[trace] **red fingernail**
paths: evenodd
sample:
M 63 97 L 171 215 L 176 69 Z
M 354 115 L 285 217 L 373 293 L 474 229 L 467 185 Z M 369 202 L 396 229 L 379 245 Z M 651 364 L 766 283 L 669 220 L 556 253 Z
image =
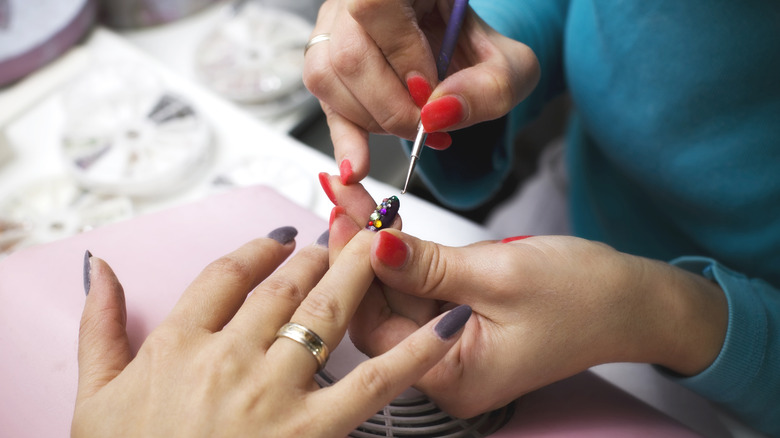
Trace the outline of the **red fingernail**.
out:
M 426 79 L 418 75 L 412 75 L 407 80 L 407 87 L 412 98 L 417 106 L 421 107 L 425 105 L 432 92 L 432 89 Z
M 454 96 L 445 96 L 423 106 L 421 110 L 421 120 L 426 132 L 434 132 L 443 130 L 458 123 L 462 120 L 464 111 L 463 106 L 458 98 Z
M 408 255 L 408 249 L 405 243 L 400 238 L 389 232 L 380 232 L 378 237 L 379 241 L 376 250 L 376 255 L 379 260 L 386 265 L 392 268 L 400 268 L 405 262 Z
M 437 150 L 442 150 L 446 149 L 452 145 L 452 139 L 449 133 L 445 132 L 434 132 L 429 134 L 428 135 L 425 144 L 430 147 Z
M 500 241 L 500 243 L 508 243 L 513 241 L 522 240 L 527 238 L 534 237 L 531 235 L 520 235 L 522 236 L 518 236 L 510 237 L 506 238 Z
M 341 215 L 346 213 L 346 209 L 343 207 L 339 206 L 335 206 L 331 211 L 331 212 L 329 220 L 329 229 L 331 228 L 336 218 Z
M 338 205 L 330 183 L 329 174 L 325 172 L 321 172 L 318 176 L 321 185 L 325 193 L 331 202 L 335 205 Z
M 343 159 L 339 165 L 340 175 L 340 179 L 343 185 L 347 185 L 349 181 L 353 174 L 351 163 L 348 159 Z

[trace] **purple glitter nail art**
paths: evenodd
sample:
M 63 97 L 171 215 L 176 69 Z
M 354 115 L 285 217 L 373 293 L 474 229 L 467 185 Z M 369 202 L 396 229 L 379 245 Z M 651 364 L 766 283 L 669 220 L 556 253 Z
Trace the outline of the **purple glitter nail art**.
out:
M 366 228 L 372 231 L 377 231 L 391 226 L 399 210 L 400 202 L 396 196 L 392 196 L 384 199 L 381 204 L 378 205 L 375 210 L 370 216 Z

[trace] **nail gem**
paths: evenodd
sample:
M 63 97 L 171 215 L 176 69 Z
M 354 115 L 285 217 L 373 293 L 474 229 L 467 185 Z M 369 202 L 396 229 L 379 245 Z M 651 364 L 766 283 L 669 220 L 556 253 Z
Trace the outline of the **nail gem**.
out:
M 398 212 L 400 201 L 396 196 L 392 196 L 383 200 L 370 215 L 366 228 L 372 231 L 377 231 L 391 226 Z

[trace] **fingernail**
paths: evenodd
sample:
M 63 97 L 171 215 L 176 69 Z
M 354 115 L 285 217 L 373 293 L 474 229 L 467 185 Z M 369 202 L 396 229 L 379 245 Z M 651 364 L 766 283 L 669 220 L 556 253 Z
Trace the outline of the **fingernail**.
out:
M 298 231 L 295 227 L 289 226 L 285 226 L 276 229 L 268 233 L 267 237 L 272 239 L 283 245 L 286 245 L 292 242 L 297 235 Z
M 399 199 L 395 196 L 383 199 L 383 200 L 370 215 L 366 228 L 372 231 L 377 231 L 391 226 L 398 212 L 400 205 Z
M 407 87 L 411 96 L 417 107 L 421 107 L 425 105 L 432 92 L 432 88 L 426 79 L 419 75 L 414 74 L 407 79 Z
M 453 309 L 443 316 L 441 320 L 435 325 L 434 330 L 438 337 L 443 340 L 449 339 L 465 326 L 472 314 L 472 310 L 470 306 L 466 305 L 461 305 Z
M 325 230 L 318 238 L 315 243 L 317 245 L 322 246 L 326 248 L 328 248 L 329 244 L 329 230 Z
M 343 207 L 339 206 L 335 206 L 331 211 L 329 221 L 329 230 L 333 224 L 337 217 L 341 215 L 346 213 L 346 209 Z
M 325 172 L 321 172 L 318 176 L 321 185 L 326 195 L 333 204 L 337 205 L 336 199 L 334 194 L 330 183 L 329 174 Z
M 425 131 L 430 133 L 443 130 L 458 123 L 463 119 L 464 111 L 461 101 L 456 96 L 445 96 L 428 103 L 421 108 L 421 120 L 424 127 Z
M 340 179 L 342 184 L 347 185 L 349 181 L 353 174 L 351 163 L 347 158 L 341 161 L 339 167 L 340 175 Z
M 446 149 L 452 145 L 452 138 L 450 134 L 446 132 L 434 132 L 429 134 L 428 135 L 425 144 L 430 147 L 437 150 L 442 150 Z
M 84 284 L 85 295 L 89 295 L 91 284 L 91 280 L 90 276 L 91 272 L 91 259 L 92 255 L 90 251 L 86 250 L 84 255 L 83 266 L 83 286 Z
M 509 237 L 500 241 L 500 243 L 507 243 L 519 240 L 528 239 L 526 238 L 534 237 L 531 235 L 523 235 L 519 236 Z
M 391 232 L 381 232 L 378 237 L 379 240 L 376 249 L 375 253 L 377 257 L 381 262 L 390 267 L 396 269 L 401 267 L 407 260 L 409 251 L 407 246 L 404 241 Z

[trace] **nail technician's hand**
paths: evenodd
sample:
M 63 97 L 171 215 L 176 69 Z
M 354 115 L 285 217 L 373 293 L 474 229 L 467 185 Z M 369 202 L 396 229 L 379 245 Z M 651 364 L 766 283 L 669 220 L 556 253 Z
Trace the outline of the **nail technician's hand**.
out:
M 627 361 L 660 364 L 686 376 L 704 370 L 718 355 L 726 333 L 727 305 L 723 293 L 715 283 L 660 262 L 624 254 L 602 244 L 565 236 L 534 237 L 510 242 L 483 242 L 459 249 L 423 241 L 396 230 L 381 230 L 372 243 L 371 261 L 378 278 L 387 289 L 406 292 L 417 301 L 469 304 L 475 311 L 459 343 L 459 350 L 453 350 L 415 385 L 452 414 L 466 418 L 503 405 L 525 393 L 602 363 Z M 426 321 L 408 313 L 408 307 L 375 294 L 366 296 L 349 329 L 354 344 L 370 356 L 386 351 Z
M 349 321 L 374 276 L 367 253 L 374 233 L 367 231 L 356 234 L 328 270 L 328 249 L 318 243 L 302 249 L 290 261 L 276 269 L 294 251 L 294 230 L 282 228 L 268 237 L 255 240 L 209 265 L 186 290 L 167 319 L 148 337 L 134 358 L 125 331 L 126 316 L 123 290 L 112 270 L 103 260 L 93 257 L 86 261 L 85 286 L 88 292 L 80 328 L 78 393 L 72 428 L 72 436 L 184 436 L 343 437 L 429 370 L 455 343 L 464 321 L 462 312 L 454 319 L 455 311 L 414 334 L 383 356 L 364 362 L 335 385 L 320 390 L 312 379 L 324 354 L 315 338 L 302 341 L 274 337 L 278 330 L 292 320 L 305 328 L 290 327 L 291 336 L 310 330 L 319 335 L 327 346 L 337 346 Z
M 461 128 L 504 115 L 533 89 L 539 77 L 538 61 L 527 46 L 500 35 L 483 22 L 471 11 L 466 15 L 456 50 L 445 81 L 438 83 L 435 59 L 452 7 L 453 0 L 407 0 L 385 1 L 353 0 L 328 0 L 322 6 L 312 36 L 330 33 L 330 39 L 311 46 L 306 55 L 303 83 L 319 99 L 328 119 L 336 159 L 340 166 L 342 183 L 357 183 L 369 173 L 368 133 L 387 133 L 409 139 L 414 138 L 421 115 L 427 131 L 434 133 L 428 137 L 427 145 L 440 149 L 448 147 L 452 139 L 442 131 Z

